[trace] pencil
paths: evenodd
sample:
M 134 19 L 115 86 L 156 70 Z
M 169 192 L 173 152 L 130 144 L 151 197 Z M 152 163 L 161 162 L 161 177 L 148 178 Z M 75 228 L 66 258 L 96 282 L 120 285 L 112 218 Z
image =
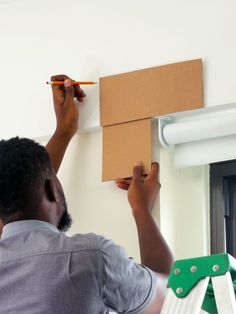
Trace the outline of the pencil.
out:
M 81 81 L 77 82 L 75 81 L 71 83 L 74 85 L 87 85 L 98 84 L 97 82 L 89 81 Z M 64 81 L 53 81 L 49 82 L 46 82 L 46 84 L 57 85 L 64 85 Z

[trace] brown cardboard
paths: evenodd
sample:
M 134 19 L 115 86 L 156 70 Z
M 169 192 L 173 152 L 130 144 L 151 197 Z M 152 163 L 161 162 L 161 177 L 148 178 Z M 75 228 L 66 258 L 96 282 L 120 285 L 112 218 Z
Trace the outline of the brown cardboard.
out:
M 150 68 L 122 74 L 100 78 L 100 116 L 102 126 L 115 124 L 130 121 L 182 111 L 200 108 L 203 107 L 202 68 L 202 63 L 201 59 L 200 59 Z
M 103 127 L 103 163 L 102 180 L 105 181 L 121 178 L 131 177 L 133 174 L 132 170 L 134 165 L 137 161 L 142 161 L 144 169 L 144 173 L 148 173 L 150 171 L 152 154 L 151 118 L 141 120 L 123 123 L 121 124 Z

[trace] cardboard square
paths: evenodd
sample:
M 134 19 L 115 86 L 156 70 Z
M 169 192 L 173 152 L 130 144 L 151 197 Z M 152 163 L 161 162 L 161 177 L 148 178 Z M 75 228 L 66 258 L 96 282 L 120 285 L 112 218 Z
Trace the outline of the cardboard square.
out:
M 132 177 L 134 164 L 138 161 L 142 161 L 144 169 L 144 173 L 148 173 L 151 167 L 152 149 L 152 123 L 150 118 L 146 119 L 135 121 L 109 126 L 103 127 L 103 160 L 102 181 L 107 181 L 121 178 Z
M 159 116 L 171 113 L 199 108 L 203 107 L 203 93 L 202 70 L 202 61 L 200 59 L 155 67 L 117 75 L 100 78 L 100 122 L 102 126 L 110 125 L 152 117 Z

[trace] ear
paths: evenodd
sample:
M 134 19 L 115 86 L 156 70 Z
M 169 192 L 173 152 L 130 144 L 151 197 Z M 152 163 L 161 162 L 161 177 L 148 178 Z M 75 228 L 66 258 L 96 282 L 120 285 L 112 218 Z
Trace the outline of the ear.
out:
M 57 192 L 56 187 L 54 181 L 50 179 L 46 179 L 44 187 L 45 195 L 49 202 L 54 202 L 58 201 Z

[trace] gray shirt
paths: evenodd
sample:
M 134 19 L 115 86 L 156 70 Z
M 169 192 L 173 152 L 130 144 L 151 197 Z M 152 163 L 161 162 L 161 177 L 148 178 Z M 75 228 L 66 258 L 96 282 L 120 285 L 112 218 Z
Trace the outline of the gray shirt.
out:
M 103 237 L 93 234 L 82 235 L 78 234 L 68 238 L 64 233 L 58 231 L 56 227 L 46 222 L 35 220 L 27 220 L 10 223 L 4 226 L 0 244 L 0 314 L 97 314 L 108 313 L 108 309 L 112 309 L 119 313 L 141 313 L 153 299 L 156 288 L 156 276 L 152 271 L 136 263 L 127 256 L 124 249 Z

